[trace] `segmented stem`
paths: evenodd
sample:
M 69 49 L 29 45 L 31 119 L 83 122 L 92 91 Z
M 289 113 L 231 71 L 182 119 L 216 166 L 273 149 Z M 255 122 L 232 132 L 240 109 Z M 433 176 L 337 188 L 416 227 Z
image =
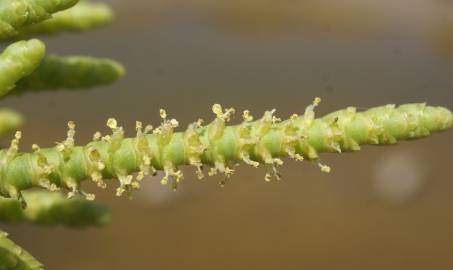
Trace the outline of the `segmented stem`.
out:
M 27 252 L 13 242 L 7 238 L 8 234 L 0 230 L 0 269 L 5 270 L 43 270 L 43 265 L 34 258 Z
M 76 4 L 78 0 L 2 0 L 0 3 L 0 39 L 9 38 L 17 34 L 20 28 L 29 25 L 43 21 L 50 18 L 52 14 L 71 7 Z
M 0 56 L 0 97 L 5 95 L 14 88 L 17 81 L 22 78 L 28 75 L 37 68 L 45 54 L 45 46 L 41 41 L 34 39 L 27 41 L 20 41 L 8 46 Z
M 34 34 L 54 34 L 67 31 L 76 32 L 84 31 L 105 25 L 111 22 L 113 18 L 113 13 L 111 9 L 108 5 L 101 3 L 80 2 L 72 8 L 56 13 L 50 19 L 23 28 L 18 32 L 18 36 L 21 37 L 28 36 Z
M 47 56 L 33 73 L 17 82 L 17 88 L 11 93 L 19 94 L 25 91 L 54 90 L 59 89 L 74 89 L 87 88 L 99 85 L 109 84 L 123 76 L 125 71 L 121 64 L 113 60 L 109 59 L 80 56 L 71 56 L 67 57 L 55 56 Z
M 28 191 L 23 193 L 24 198 L 29 206 L 25 208 L 18 200 L 7 198 L 0 198 L 0 222 L 15 223 L 32 223 L 44 225 L 61 225 L 69 227 L 76 227 L 78 228 L 92 226 L 103 226 L 109 222 L 111 216 L 108 208 L 94 202 L 88 201 L 80 197 L 73 198 L 72 200 L 68 200 L 63 194 L 40 190 Z
M 219 104 L 214 105 L 215 120 L 206 126 L 202 126 L 202 120 L 192 124 L 183 132 L 174 132 L 179 123 L 174 119 L 168 119 L 165 111 L 161 110 L 162 124 L 150 134 L 152 127 L 143 128 L 141 123 L 137 121 L 137 135 L 133 138 L 124 138 L 124 129 L 117 124 L 116 119 L 109 119 L 107 124 L 112 130 L 112 134 L 103 137 L 99 132 L 95 134 L 92 142 L 84 146 L 74 146 L 75 124 L 70 121 L 67 139 L 53 148 L 40 149 L 36 145 L 34 153 L 18 153 L 19 132 L 8 150 L 0 151 L 0 193 L 6 196 L 21 199 L 20 191 L 36 186 L 47 188 L 58 187 L 69 189 L 69 197 L 82 192 L 79 183 L 86 179 L 91 179 L 101 187 L 106 187 L 103 179 L 118 178 L 121 186 L 117 189 L 117 195 L 130 194 L 131 190 L 138 188 L 144 176 L 162 170 L 164 174 L 162 184 L 171 183 L 175 189 L 183 176 L 178 168 L 182 165 L 195 165 L 198 177 L 203 178 L 203 166 L 210 166 L 209 175 L 220 173 L 225 174 L 225 181 L 234 173 L 234 165 L 241 161 L 255 167 L 265 165 L 268 170 L 265 178 L 268 182 L 272 176 L 279 178 L 277 167 L 283 164 L 282 158 L 288 157 L 298 160 L 315 160 L 323 172 L 329 172 L 331 168 L 319 162 L 319 153 L 326 152 L 359 151 L 362 144 L 394 144 L 400 140 L 408 140 L 426 137 L 433 132 L 443 131 L 453 126 L 453 114 L 443 107 L 431 107 L 424 104 L 408 104 L 397 107 L 390 105 L 373 108 L 364 112 L 359 112 L 353 107 L 338 111 L 316 120 L 314 110 L 320 100 L 316 99 L 313 105 L 309 105 L 302 116 L 294 115 L 287 120 L 283 121 L 273 115 L 275 110 L 267 111 L 261 119 L 254 121 L 248 110 L 243 113 L 244 121 L 239 125 L 225 126 L 232 116 L 234 109 L 223 110 Z M 95 196 L 84 194 L 91 199 Z M 139 173 L 134 177 L 133 172 Z

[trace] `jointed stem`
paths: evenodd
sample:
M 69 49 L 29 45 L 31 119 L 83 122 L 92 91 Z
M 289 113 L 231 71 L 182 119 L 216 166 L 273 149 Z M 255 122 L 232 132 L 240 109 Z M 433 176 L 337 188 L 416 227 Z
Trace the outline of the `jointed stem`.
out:
M 139 183 L 145 175 L 160 170 L 164 171 L 163 184 L 171 182 L 175 189 L 183 176 L 178 167 L 182 165 L 194 165 L 197 169 L 197 174 L 201 179 L 203 175 L 202 166 L 211 166 L 209 174 L 224 173 L 227 179 L 233 172 L 233 165 L 241 161 L 255 167 L 263 163 L 269 170 L 265 180 L 270 180 L 272 174 L 278 178 L 279 174 L 276 168 L 284 163 L 281 158 L 289 157 L 298 160 L 316 160 L 322 171 L 329 172 L 331 168 L 319 162 L 319 152 L 359 151 L 362 144 L 394 144 L 400 140 L 407 140 L 425 137 L 434 132 L 445 130 L 453 126 L 453 114 L 443 107 L 431 107 L 424 104 L 409 104 L 398 107 L 391 105 L 373 108 L 364 112 L 358 112 L 352 107 L 338 111 L 318 119 L 314 118 L 314 109 L 319 103 L 318 99 L 309 106 L 302 116 L 294 115 L 287 120 L 282 121 L 273 115 L 274 111 L 267 111 L 262 118 L 253 122 L 249 113 L 244 111 L 244 120 L 240 125 L 226 126 L 235 109 L 223 111 L 220 105 L 214 105 L 213 110 L 217 117 L 209 125 L 202 127 L 200 121 L 190 125 L 185 132 L 173 132 L 179 123 L 174 119 L 168 120 L 165 110 L 160 112 L 164 122 L 149 135 L 150 126 L 143 131 L 141 123 L 137 122 L 137 134 L 135 138 L 124 138 L 124 131 L 112 118 L 107 123 L 113 134 L 102 137 L 98 132 L 94 137 L 94 141 L 84 146 L 74 146 L 75 124 L 70 121 L 67 139 L 53 148 L 41 149 L 35 147 L 35 153 L 18 153 L 19 133 L 9 149 L 0 152 L 0 193 L 8 197 L 20 198 L 20 191 L 32 187 L 40 186 L 49 189 L 68 188 L 70 197 L 80 192 L 80 182 L 86 179 L 91 179 L 101 187 L 106 187 L 103 179 L 116 178 L 121 182 L 116 194 L 129 194 L 132 189 L 139 188 Z M 135 179 L 132 173 L 139 172 Z M 86 194 L 88 199 L 95 196 Z

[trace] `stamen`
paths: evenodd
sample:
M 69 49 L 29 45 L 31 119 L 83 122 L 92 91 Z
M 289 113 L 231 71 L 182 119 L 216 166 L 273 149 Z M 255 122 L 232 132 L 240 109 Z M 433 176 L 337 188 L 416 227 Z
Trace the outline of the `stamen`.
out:
M 92 139 L 94 140 L 92 141 L 99 141 L 101 139 L 102 135 L 98 130 L 97 132 L 95 132 Z
M 319 160 L 317 163 L 320 168 L 322 172 L 326 173 L 330 173 L 331 171 L 331 167 L 327 165 L 322 164 Z
M 243 113 L 243 118 L 245 122 L 249 122 L 253 121 L 253 116 L 251 115 L 249 110 L 244 110 Z

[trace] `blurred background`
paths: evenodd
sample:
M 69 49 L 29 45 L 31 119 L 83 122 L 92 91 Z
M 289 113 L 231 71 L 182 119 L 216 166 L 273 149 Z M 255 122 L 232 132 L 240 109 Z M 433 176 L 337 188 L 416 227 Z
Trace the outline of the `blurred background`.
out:
M 274 107 L 281 118 L 300 112 L 318 95 L 323 99 L 318 116 L 353 104 L 362 109 L 392 103 L 426 102 L 453 108 L 453 1 L 443 0 L 278 0 L 110 0 L 118 16 L 111 26 L 79 35 L 64 35 L 47 39 L 48 52 L 113 57 L 125 64 L 127 76 L 113 85 L 88 91 L 67 91 L 11 96 L 2 100 L 0 105 L 18 110 L 27 117 L 21 149 L 28 150 L 33 142 L 47 147 L 65 138 L 67 120 L 77 122 L 77 139 L 80 144 L 87 143 L 96 130 L 106 131 L 105 120 L 115 116 L 132 136 L 136 120 L 159 124 L 158 109 L 163 108 L 184 127 L 199 118 L 212 119 L 211 105 L 216 102 L 242 110 L 249 109 L 257 116 Z M 192 168 L 184 168 L 185 178 L 177 193 L 159 184 L 160 177 L 149 177 L 132 201 L 114 196 L 115 182 L 105 191 L 87 187 L 98 194 L 98 200 L 113 208 L 113 222 L 105 228 L 82 230 L 25 226 L 5 226 L 12 238 L 41 260 L 50 270 L 153 269 L 453 269 L 453 183 L 452 178 L 453 146 L 452 131 L 423 140 L 386 147 L 364 147 L 360 153 L 321 156 L 333 169 L 332 174 L 324 174 L 312 163 L 284 162 L 282 182 L 264 183 L 264 170 L 241 166 L 223 189 L 219 187 L 220 176 L 198 181 Z

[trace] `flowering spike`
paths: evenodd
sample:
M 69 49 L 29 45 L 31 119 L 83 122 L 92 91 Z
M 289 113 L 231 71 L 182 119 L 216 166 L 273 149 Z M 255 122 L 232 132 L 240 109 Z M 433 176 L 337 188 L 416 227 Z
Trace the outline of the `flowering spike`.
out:
M 108 125 L 112 130 L 112 135 L 106 136 L 99 140 L 100 135 L 94 136 L 98 139 L 85 146 L 72 146 L 75 125 L 70 122 L 67 141 L 52 148 L 42 148 L 34 147 L 34 153 L 18 153 L 19 132 L 8 149 L 0 151 L 0 194 L 7 197 L 20 198 L 20 191 L 39 186 L 53 189 L 57 187 L 70 189 L 69 197 L 82 192 L 79 188 L 81 181 L 91 178 L 98 186 L 105 187 L 105 182 L 101 179 L 116 178 L 120 180 L 118 195 L 125 193 L 129 196 L 132 190 L 139 188 L 139 182 L 148 174 L 155 174 L 159 169 L 164 172 L 162 184 L 171 183 L 173 188 L 177 187 L 183 176 L 178 167 L 184 165 L 195 165 L 198 176 L 202 178 L 204 165 L 210 167 L 209 175 L 224 173 L 227 180 L 232 175 L 234 170 L 226 164 L 242 161 L 254 167 L 264 164 L 267 169 L 266 180 L 281 178 L 277 167 L 283 165 L 283 158 L 287 157 L 297 160 L 314 160 L 323 172 L 330 172 L 330 167 L 319 162 L 319 154 L 323 152 L 336 152 L 357 151 L 362 144 L 392 144 L 396 141 L 426 137 L 433 132 L 443 131 L 453 127 L 453 114 L 443 107 L 431 107 L 424 104 L 410 104 L 397 107 L 392 105 L 373 108 L 364 112 L 358 112 L 352 107 L 332 113 L 321 118 L 314 119 L 313 109 L 320 101 L 316 100 L 306 110 L 306 114 L 299 116 L 292 115 L 288 120 L 279 122 L 273 115 L 275 110 L 266 112 L 262 118 L 253 122 L 245 121 L 237 125 L 225 126 L 232 113 L 232 109 L 224 111 L 220 105 L 215 105 L 213 109 L 217 116 L 215 120 L 206 126 L 201 126 L 198 122 L 192 124 L 183 132 L 174 132 L 178 124 L 174 119 L 169 120 L 165 111 L 160 111 L 164 122 L 151 134 L 142 131 L 143 126 L 141 122 L 136 123 L 137 136 L 130 138 L 124 138 L 124 131 L 113 118 L 108 120 Z M 71 145 L 71 151 L 68 151 L 66 145 Z M 133 173 L 137 173 L 134 180 Z

